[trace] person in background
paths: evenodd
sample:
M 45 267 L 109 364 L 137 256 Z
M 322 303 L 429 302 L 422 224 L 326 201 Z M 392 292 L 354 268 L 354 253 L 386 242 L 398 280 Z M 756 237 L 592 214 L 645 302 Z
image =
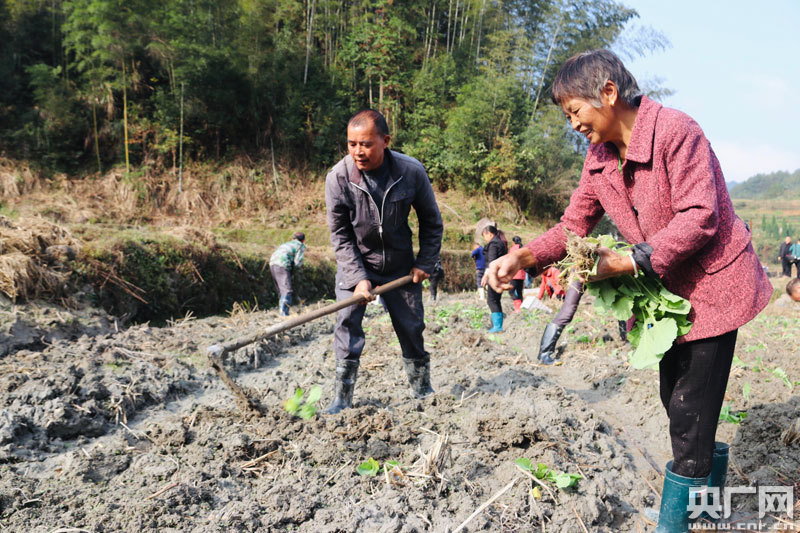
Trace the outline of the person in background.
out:
M 409 274 L 414 282 L 383 294 L 382 299 L 400 344 L 402 359 L 413 397 L 424 398 L 434 393 L 430 380 L 430 357 L 424 346 L 423 332 L 425 328 L 421 281 L 428 279 L 439 257 L 443 232 L 442 219 L 429 178 L 422 164 L 415 159 L 387 148 L 391 138 L 385 117 L 377 111 L 369 109 L 356 113 L 347 124 L 348 154 L 336 164 L 326 176 L 325 193 L 328 224 L 337 264 L 335 291 L 338 302 L 358 294 L 367 302 L 374 299 L 371 293 L 373 286 L 384 284 Z M 366 306 L 356 305 L 338 311 L 333 344 L 336 361 L 334 398 L 324 413 L 334 414 L 351 407 L 360 359 L 365 343 L 365 333 L 362 326 Z M 408 221 L 412 206 L 418 218 L 418 253 L 414 253 L 412 234 Z
M 477 243 L 473 243 L 473 249 L 471 253 L 471 256 L 475 263 L 476 273 L 477 294 L 480 300 L 484 300 L 484 290 L 481 283 L 485 270 L 485 266 L 484 247 Z
M 796 277 L 800 277 L 800 237 L 798 237 L 797 242 L 791 245 L 789 253 L 792 259 L 792 264 L 796 265 L 795 266 L 796 272 Z M 790 268 L 790 276 L 791 274 L 791 266 Z
M 786 236 L 784 242 L 781 243 L 779 250 L 779 254 L 778 258 L 782 266 L 782 275 L 786 277 L 791 277 L 791 269 L 793 261 L 791 254 L 792 240 L 790 236 Z
M 440 259 L 435 264 L 429 278 L 429 288 L 431 297 L 434 302 L 437 298 L 438 285 L 444 276 L 444 270 Z
M 580 179 L 559 224 L 516 251 L 489 264 L 484 277 L 496 292 L 511 289 L 510 279 L 521 268 L 539 270 L 562 259 L 566 253 L 566 228 L 581 237 L 587 236 L 606 212 L 625 240 L 633 245 L 630 257 L 599 247 L 595 273 L 588 282 L 619 276 L 649 276 L 660 280 L 667 290 L 689 300 L 691 308 L 687 318 L 693 324 L 663 356 L 659 364 L 660 396 L 668 417 L 673 459 L 667 465 L 658 518 L 656 533 L 685 533 L 689 528 L 690 495 L 704 495 L 708 486 L 723 488 L 728 465 L 728 444 L 714 441 L 739 329 L 768 305 L 773 291 L 752 246 L 750 230 L 734 211 L 718 159 L 699 125 L 685 113 L 664 107 L 641 93 L 636 80 L 616 55 L 607 50 L 593 50 L 574 55 L 561 66 L 552 83 L 552 101 L 562 109 L 572 128 L 590 142 Z
M 280 245 L 271 256 L 269 262 L 271 274 L 279 294 L 279 316 L 288 316 L 293 296 L 292 274 L 293 270 L 301 267 L 304 259 L 304 252 L 306 248 L 304 243 L 305 237 L 304 233 L 297 232 L 293 235 L 293 239 Z
M 513 288 L 511 292 L 514 308 L 514 313 L 520 312 L 522 303 L 525 277 L 526 275 L 525 270 L 520 269 L 512 279 Z M 515 235 L 512 239 L 513 244 L 509 251 L 513 251 L 521 248 L 522 243 L 521 237 Z
M 507 247 L 501 238 L 499 232 L 495 226 L 491 225 L 484 227 L 482 235 L 486 243 L 484 251 L 486 261 L 489 263 L 507 254 Z M 491 314 L 492 327 L 489 329 L 489 333 L 502 332 L 504 316 L 501 303 L 501 292 L 497 292 L 492 286 L 486 284 L 485 275 L 482 279 L 482 285 L 486 285 L 487 294 L 487 301 Z
M 565 292 L 560 282 L 560 276 L 561 274 L 558 268 L 551 266 L 544 270 L 541 275 L 541 282 L 537 298 L 541 301 L 546 294 L 549 297 L 554 297 L 560 300 L 563 300 L 565 296 Z

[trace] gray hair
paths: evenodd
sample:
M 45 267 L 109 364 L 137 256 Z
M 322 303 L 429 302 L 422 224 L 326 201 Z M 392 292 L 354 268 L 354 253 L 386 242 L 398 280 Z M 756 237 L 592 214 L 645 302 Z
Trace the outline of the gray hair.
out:
M 606 82 L 610 80 L 617 86 L 619 97 L 628 105 L 632 107 L 638 107 L 637 97 L 642 94 L 634 77 L 626 68 L 620 59 L 611 51 L 603 49 L 598 49 L 579 53 L 569 58 L 560 68 L 553 82 L 551 98 L 556 105 L 560 105 L 566 99 L 573 97 L 584 98 L 598 108 L 602 107 L 600 97 Z

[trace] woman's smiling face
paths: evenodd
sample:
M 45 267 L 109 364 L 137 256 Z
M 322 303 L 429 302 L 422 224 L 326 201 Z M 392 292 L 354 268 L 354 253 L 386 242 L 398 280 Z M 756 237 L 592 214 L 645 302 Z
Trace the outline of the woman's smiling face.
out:
M 599 108 L 595 107 L 591 102 L 583 98 L 577 97 L 566 98 L 562 102 L 562 108 L 572 128 L 587 138 L 592 145 L 613 140 L 609 137 L 614 128 L 613 114 L 606 100 L 606 96 L 602 94 L 603 106 Z

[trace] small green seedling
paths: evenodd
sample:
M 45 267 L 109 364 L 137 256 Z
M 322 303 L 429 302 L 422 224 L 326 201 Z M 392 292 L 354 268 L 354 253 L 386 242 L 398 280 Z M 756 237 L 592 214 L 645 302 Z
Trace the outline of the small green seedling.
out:
M 781 379 L 787 386 L 791 390 L 793 387 L 793 382 L 789 379 L 787 374 L 785 370 L 780 367 L 778 367 L 774 369 L 773 368 L 772 373 Z
M 732 412 L 732 402 L 727 405 L 723 406 L 720 412 L 719 420 L 727 422 L 734 424 L 738 424 L 742 422 L 748 415 L 746 411 Z
M 515 462 L 518 467 L 529 472 L 538 479 L 548 481 L 555 484 L 559 489 L 564 490 L 568 488 L 576 486 L 579 480 L 584 478 L 581 475 L 555 471 L 550 469 L 545 463 L 537 463 L 535 467 L 532 462 L 526 458 L 518 458 Z
M 317 409 L 316 403 L 320 400 L 322 391 L 318 385 L 313 385 L 309 391 L 304 402 L 303 399 L 305 392 L 302 388 L 297 388 L 294 395 L 284 402 L 284 407 L 286 411 L 293 415 L 298 416 L 305 420 L 312 418 L 315 414 Z
M 752 383 L 748 382 L 743 386 L 742 392 L 743 398 L 744 396 L 745 401 L 749 401 L 751 389 L 751 384 Z
M 379 462 L 371 457 L 368 460 L 358 465 L 357 470 L 358 474 L 362 476 L 366 476 L 373 477 L 377 474 L 380 468 Z

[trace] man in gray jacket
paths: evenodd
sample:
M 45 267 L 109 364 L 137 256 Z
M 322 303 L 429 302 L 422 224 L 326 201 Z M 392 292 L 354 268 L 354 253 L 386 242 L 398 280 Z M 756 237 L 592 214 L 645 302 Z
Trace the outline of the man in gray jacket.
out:
M 326 177 L 327 219 L 337 262 L 336 287 L 337 301 L 361 294 L 369 301 L 371 288 L 410 273 L 414 283 L 382 295 L 402 350 L 403 361 L 414 397 L 421 398 L 434 393 L 430 383 L 430 360 L 423 343 L 424 317 L 421 282 L 428 277 L 439 257 L 443 228 L 441 217 L 428 176 L 420 161 L 387 149 L 390 137 L 385 118 L 376 110 L 363 110 L 350 119 L 347 130 L 348 155 L 336 164 Z M 362 327 L 365 305 L 339 310 L 334 337 L 334 350 L 336 358 L 336 383 L 334 400 L 324 413 L 334 414 L 352 406 L 352 397 L 365 337 Z M 412 205 L 419 219 L 419 251 L 415 258 L 408 218 Z

